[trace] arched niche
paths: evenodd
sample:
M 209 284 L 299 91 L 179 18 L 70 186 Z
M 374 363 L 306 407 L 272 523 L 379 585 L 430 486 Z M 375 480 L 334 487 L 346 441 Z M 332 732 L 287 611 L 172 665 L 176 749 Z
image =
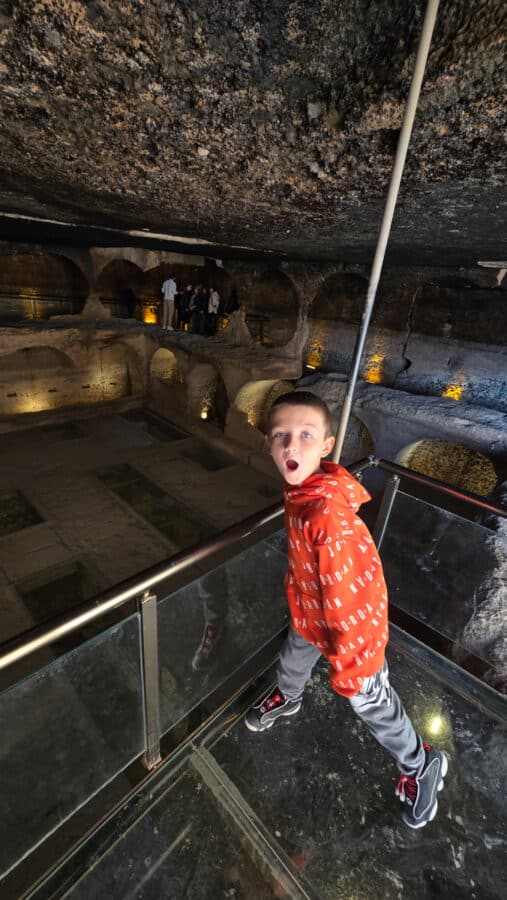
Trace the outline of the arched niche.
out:
M 349 418 L 342 451 L 342 460 L 347 464 L 351 463 L 375 454 L 375 447 L 373 439 L 366 425 L 357 417 L 352 413 Z
M 267 345 L 282 346 L 288 343 L 294 335 L 298 320 L 299 306 L 299 301 L 296 289 L 290 278 L 278 270 L 270 270 L 264 272 L 239 294 L 239 304 L 245 308 L 247 325 L 253 337 L 257 340 Z M 266 317 L 263 322 L 260 317 Z
M 190 416 L 205 421 L 211 421 L 223 428 L 227 409 L 227 396 L 224 384 L 217 370 L 213 365 L 206 363 L 198 363 L 191 370 L 187 379 L 187 411 Z
M 156 378 L 161 382 L 170 386 L 176 386 L 184 383 L 184 374 L 176 356 L 173 352 L 165 348 L 159 348 L 151 359 L 150 374 L 152 378 Z
M 411 444 L 401 450 L 395 460 L 401 465 L 459 488 L 486 497 L 494 488 L 497 482 L 497 476 L 493 464 L 486 456 L 463 445 L 441 440 L 422 440 Z
M 422 283 L 411 317 L 412 332 L 449 339 L 504 345 L 507 341 L 505 325 L 505 314 L 506 292 L 505 287 L 485 288 L 476 286 L 464 278 L 440 278 L 437 283 Z
M 73 261 L 61 255 L 46 253 L 20 253 L 0 254 L 0 325 L 18 322 L 49 318 L 54 315 L 79 313 L 83 307 L 88 290 L 88 282 L 83 273 Z
M 293 390 L 293 386 L 290 382 L 279 380 L 260 380 L 244 384 L 238 392 L 234 402 L 235 408 L 246 415 L 249 424 L 261 431 L 266 431 L 268 414 L 271 406 L 277 398 L 283 394 Z
M 0 415 L 12 415 L 39 412 L 70 404 L 69 398 L 74 396 L 75 389 L 74 382 L 78 375 L 74 362 L 68 355 L 59 349 L 44 345 L 25 348 L 0 356 Z
M 40 371 L 54 371 L 62 369 L 74 369 L 74 362 L 66 353 L 57 348 L 43 345 L 23 348 L 7 354 L 0 356 L 0 378 L 18 374 L 35 375 Z
M 353 337 L 360 322 L 366 294 L 367 282 L 359 276 L 347 273 L 336 273 L 329 277 L 320 287 L 308 310 L 308 338 L 304 351 L 304 362 L 307 369 L 327 372 L 332 371 L 349 372 L 353 344 Z
M 367 285 L 366 279 L 351 273 L 335 273 L 324 282 L 319 289 L 308 310 L 308 316 L 310 320 L 338 320 L 358 324 L 361 320 L 366 295 Z
M 139 291 L 143 307 L 159 308 L 161 304 L 161 289 L 163 282 L 171 276 L 175 278 L 178 289 L 184 290 L 186 286 L 190 285 L 194 288 L 199 285 L 209 288 L 214 287 L 219 292 L 222 308 L 226 304 L 230 296 L 232 284 L 230 275 L 226 270 L 210 262 L 203 266 L 196 266 L 168 263 L 164 263 L 146 271 L 143 275 L 142 281 Z
M 127 396 L 137 396 L 143 394 L 145 387 L 142 361 L 140 355 L 127 344 L 120 341 L 100 348 L 101 375 L 103 394 L 103 399 L 117 399 Z
M 130 261 L 122 259 L 117 259 L 109 262 L 102 270 L 95 283 L 95 291 L 100 298 L 101 302 L 109 306 L 113 315 L 121 317 L 141 317 L 141 306 L 139 297 L 144 275 L 142 269 Z

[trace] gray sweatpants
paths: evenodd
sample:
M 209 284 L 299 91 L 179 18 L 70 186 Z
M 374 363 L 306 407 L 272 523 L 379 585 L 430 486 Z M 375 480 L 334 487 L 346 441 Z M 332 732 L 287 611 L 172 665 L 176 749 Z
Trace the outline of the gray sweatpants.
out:
M 399 697 L 390 684 L 387 661 L 375 675 L 365 680 L 360 692 L 353 697 L 347 698 L 354 712 L 364 723 L 374 737 L 393 757 L 402 773 L 412 775 L 420 771 L 425 761 L 425 755 L 421 738 L 416 732 L 402 705 Z M 278 687 L 286 699 L 298 699 L 302 694 L 306 683 L 314 666 L 321 655 L 319 650 L 290 627 L 288 636 L 281 649 L 277 669 Z

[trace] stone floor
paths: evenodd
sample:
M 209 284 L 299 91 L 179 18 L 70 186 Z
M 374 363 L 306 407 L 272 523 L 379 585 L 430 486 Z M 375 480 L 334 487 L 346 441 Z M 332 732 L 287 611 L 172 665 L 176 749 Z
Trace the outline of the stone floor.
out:
M 259 473 L 223 452 L 212 449 L 198 439 L 134 411 L 122 414 L 99 416 L 2 435 L 0 445 L 0 640 L 5 640 L 76 605 L 107 588 L 263 508 L 280 497 L 280 486 L 275 476 Z

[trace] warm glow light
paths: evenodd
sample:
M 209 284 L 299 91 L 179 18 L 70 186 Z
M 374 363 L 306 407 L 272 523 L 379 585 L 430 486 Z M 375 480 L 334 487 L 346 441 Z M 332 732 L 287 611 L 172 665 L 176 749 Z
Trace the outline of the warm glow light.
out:
M 364 379 L 370 383 L 381 383 L 383 378 L 383 372 L 384 356 L 379 353 L 374 353 L 368 360 L 365 367 L 364 375 Z
M 464 390 L 464 386 L 462 384 L 454 383 L 455 384 L 450 384 L 446 387 L 441 396 L 452 399 L 458 401 L 463 399 Z
M 315 342 L 311 346 L 308 353 L 306 361 L 306 367 L 310 369 L 316 369 L 320 367 L 322 363 L 324 350 L 323 345 L 319 343 Z
M 201 412 L 200 417 L 201 419 L 206 420 L 208 416 L 208 412 L 207 409 L 203 409 Z
M 157 312 L 156 307 L 150 306 L 142 306 L 142 318 L 144 323 L 149 324 L 157 324 Z

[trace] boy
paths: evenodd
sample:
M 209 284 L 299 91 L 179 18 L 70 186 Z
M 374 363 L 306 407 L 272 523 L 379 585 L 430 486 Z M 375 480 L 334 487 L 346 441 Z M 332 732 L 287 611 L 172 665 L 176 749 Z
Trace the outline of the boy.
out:
M 322 461 L 333 449 L 332 420 L 325 402 L 309 392 L 298 391 L 280 396 L 272 406 L 268 420 L 267 447 L 285 482 L 285 514 L 289 565 L 285 585 L 291 617 L 290 631 L 279 655 L 276 688 L 246 714 L 245 724 L 251 731 L 260 732 L 272 727 L 278 717 L 295 715 L 301 707 L 304 685 L 321 653 L 330 661 L 330 682 L 335 691 L 348 699 L 354 711 L 381 745 L 390 752 L 402 773 L 395 792 L 403 804 L 403 821 L 412 828 L 421 828 L 434 818 L 437 810 L 437 792 L 441 790 L 448 765 L 445 754 L 423 743 L 413 727 L 394 689 L 390 686 L 384 650 L 388 639 L 387 594 L 380 558 L 368 530 L 356 513 L 360 505 L 371 498 L 363 486 L 340 465 Z

